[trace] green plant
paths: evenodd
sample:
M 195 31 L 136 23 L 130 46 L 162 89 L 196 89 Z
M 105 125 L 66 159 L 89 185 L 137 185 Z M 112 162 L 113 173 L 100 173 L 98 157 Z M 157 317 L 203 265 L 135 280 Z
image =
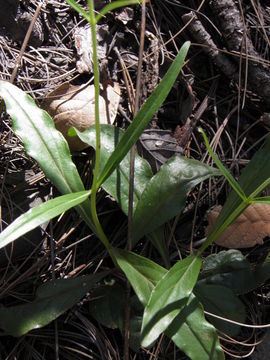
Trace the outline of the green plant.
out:
M 95 88 L 96 125 L 83 133 L 77 132 L 78 136 L 96 149 L 94 176 L 91 190 L 85 190 L 76 168 L 72 161 L 68 146 L 62 135 L 55 129 L 53 121 L 48 114 L 37 107 L 32 99 L 16 87 L 6 82 L 0 81 L 0 93 L 6 104 L 7 111 L 12 118 L 14 131 L 22 139 L 27 153 L 38 162 L 46 175 L 63 195 L 29 211 L 17 219 L 0 234 L 0 247 L 5 246 L 33 228 L 75 206 L 79 214 L 102 242 L 115 263 L 123 270 L 143 308 L 136 305 L 134 309 L 144 312 L 136 326 L 141 327 L 140 340 L 143 346 L 151 346 L 163 331 L 192 359 L 223 359 L 224 355 L 220 346 L 215 327 L 205 320 L 202 305 L 209 309 L 223 286 L 222 290 L 227 294 L 231 308 L 236 304 L 241 316 L 238 320 L 244 321 L 245 316 L 242 305 L 238 300 L 240 284 L 235 284 L 236 291 L 229 291 L 234 272 L 232 257 L 236 257 L 243 271 L 249 270 L 254 280 L 253 287 L 266 278 L 267 261 L 262 267 L 253 271 L 237 251 L 219 261 L 230 268 L 227 287 L 214 276 L 223 273 L 223 268 L 215 265 L 213 259 L 208 260 L 208 272 L 204 270 L 200 273 L 202 260 L 201 255 L 207 246 L 251 203 L 256 201 L 269 202 L 269 198 L 255 198 L 269 182 L 270 168 L 266 157 L 258 152 L 248 166 L 238 183 L 232 177 L 212 152 L 205 136 L 207 147 L 220 170 L 215 169 L 197 161 L 175 156 L 166 163 L 157 174 L 153 175 L 147 162 L 136 154 L 135 167 L 135 176 L 133 226 L 133 245 L 144 236 L 148 236 L 160 252 L 163 259 L 167 259 L 165 247 L 162 242 L 163 224 L 183 210 L 187 193 L 200 182 L 212 176 L 218 176 L 222 173 L 229 181 L 234 190 L 224 207 L 217 223 L 205 244 L 201 248 L 198 254 L 193 254 L 178 262 L 169 271 L 154 262 L 131 252 L 112 248 L 99 222 L 96 211 L 96 192 L 100 186 L 115 198 L 123 212 L 127 214 L 129 178 L 126 174 L 126 170 L 129 165 L 129 151 L 167 96 L 180 71 L 189 47 L 189 43 L 185 43 L 161 82 L 137 114 L 129 128 L 124 132 L 112 126 L 99 124 L 98 104 L 99 80 L 95 33 L 95 25 L 102 16 L 117 7 L 138 2 L 136 1 L 115 1 L 104 8 L 99 15 L 94 15 L 93 1 L 88 0 L 89 12 L 84 11 L 74 0 L 66 0 L 70 5 L 90 22 L 92 30 Z M 1 327 L 8 334 L 17 336 L 39 326 L 43 326 L 71 306 L 100 279 L 105 275 L 101 274 L 99 279 L 90 279 L 90 285 L 76 295 L 68 305 L 55 312 L 55 317 L 51 316 L 51 310 L 45 314 L 41 314 L 38 307 L 44 300 L 39 292 L 34 307 L 37 315 L 29 314 L 29 307 L 20 308 L 2 309 L 1 318 Z M 48 301 L 55 297 L 64 299 L 73 285 L 66 291 L 55 294 L 52 290 L 56 285 L 52 283 L 46 296 Z M 107 326 L 122 326 L 123 319 L 120 314 L 116 320 L 108 315 Z M 9 317 L 18 309 L 23 320 L 18 324 Z M 99 318 L 103 310 L 98 310 L 104 300 L 100 300 L 93 315 Z M 118 287 L 114 290 L 116 298 L 121 297 L 123 289 Z M 219 301 L 220 314 L 228 313 L 229 309 L 225 309 Z M 265 147 L 261 152 L 269 151 L 270 138 L 268 138 Z M 235 333 L 237 329 L 231 327 L 225 329 L 230 334 Z M 216 323 L 216 327 L 224 331 L 224 324 Z M 250 286 L 245 285 L 241 292 L 250 291 Z M 134 342 L 134 348 L 138 349 L 138 335 Z M 104 294 L 109 288 L 105 287 L 99 291 Z M 81 278 L 75 285 L 80 287 Z M 211 290 L 206 281 L 211 282 Z M 250 182 L 252 175 L 256 180 Z

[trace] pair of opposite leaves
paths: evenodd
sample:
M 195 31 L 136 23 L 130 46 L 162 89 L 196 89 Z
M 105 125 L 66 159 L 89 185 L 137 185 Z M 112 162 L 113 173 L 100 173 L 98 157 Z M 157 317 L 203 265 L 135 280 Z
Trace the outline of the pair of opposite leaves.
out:
M 81 141 L 78 137 L 72 137 L 68 136 L 68 129 L 71 127 L 76 127 L 79 131 L 83 131 L 91 126 L 95 124 L 95 90 L 94 85 L 72 85 L 68 83 L 63 83 L 49 94 L 43 101 L 41 107 L 51 115 L 54 120 L 56 128 L 61 132 L 66 139 L 72 152 L 82 150 L 89 146 Z M 117 112 L 120 100 L 120 87 L 118 83 L 114 83 L 114 86 L 108 85 L 100 92 L 99 101 L 99 107 L 100 123 L 105 124 L 111 124 L 114 122 Z
M 57 129 L 62 132 L 69 144 L 71 151 L 78 151 L 82 150 L 88 146 L 77 137 L 68 137 L 68 129 L 73 126 L 82 131 L 89 127 L 95 123 L 95 117 L 94 98 L 95 94 L 94 85 L 86 85 L 76 86 L 68 83 L 64 83 L 51 92 L 42 103 L 42 107 L 53 117 Z M 245 248 L 254 246 L 257 244 L 262 244 L 265 237 L 270 235 L 270 205 L 266 204 L 253 204 L 248 207 L 222 234 L 216 241 L 217 244 L 228 248 Z M 99 102 L 100 123 L 113 123 L 116 116 L 120 98 L 120 88 L 117 82 L 113 86 L 109 85 L 100 93 Z M 221 210 L 222 206 L 216 206 L 208 212 L 208 221 L 209 225 L 206 229 L 206 236 L 210 233 L 215 221 Z

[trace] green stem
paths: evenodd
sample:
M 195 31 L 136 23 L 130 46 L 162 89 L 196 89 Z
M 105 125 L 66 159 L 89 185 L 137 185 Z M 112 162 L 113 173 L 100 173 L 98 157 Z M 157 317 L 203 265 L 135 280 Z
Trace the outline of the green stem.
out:
M 230 173 L 223 165 L 216 155 L 214 153 L 210 146 L 209 142 L 205 133 L 202 129 L 203 128 L 198 128 L 199 132 L 201 133 L 203 137 L 208 151 L 220 171 L 224 176 L 235 191 L 244 202 L 248 199 L 247 198 L 243 190 L 236 180 L 233 177 Z
M 207 247 L 214 242 L 229 225 L 249 206 L 249 203 L 247 202 L 242 202 L 230 215 L 222 225 L 216 230 L 211 232 L 206 241 L 201 247 L 199 250 L 199 255 L 203 255 L 202 254 Z
M 242 200 L 240 204 L 229 216 L 222 225 L 215 229 L 215 224 L 212 230 L 206 241 L 199 250 L 199 255 L 202 255 L 203 251 L 218 238 L 221 234 L 246 208 L 250 205 L 251 201 L 250 197 L 247 197 L 239 184 L 233 177 L 230 173 L 223 165 L 216 155 L 214 153 L 210 145 L 206 135 L 204 131 L 200 127 L 199 130 L 203 137 L 208 151 L 220 171 L 229 183 L 234 190 Z
M 203 136 L 207 149 L 215 163 L 218 167 L 220 171 L 225 177 L 228 181 L 232 187 L 242 200 L 240 204 L 229 216 L 224 222 L 223 224 L 216 229 L 215 224 L 211 232 L 206 241 L 199 250 L 200 256 L 206 248 L 217 239 L 226 228 L 252 203 L 256 203 L 256 196 L 261 193 L 264 188 L 270 184 L 270 177 L 261 184 L 247 197 L 244 192 L 240 185 L 223 165 L 218 158 L 214 153 L 211 148 L 206 135 L 201 128 L 199 130 Z M 262 199 L 257 199 L 259 203 L 263 203 Z
M 269 186 L 270 182 L 270 178 L 269 178 L 266 180 L 261 184 L 257 187 L 257 189 L 252 192 L 248 197 L 248 199 L 253 200 L 254 200 L 254 198 L 258 195 L 268 186 Z
M 88 0 L 89 18 L 91 29 L 92 40 L 93 60 L 94 79 L 95 95 L 95 118 L 96 140 L 96 145 L 95 166 L 91 191 L 91 209 L 93 221 L 95 226 L 97 230 L 97 233 L 100 239 L 113 259 L 114 260 L 110 250 L 110 245 L 108 240 L 103 230 L 98 218 L 96 207 L 96 195 L 98 188 L 97 182 L 100 163 L 100 129 L 99 106 L 99 75 L 98 60 L 97 51 L 96 28 L 96 23 L 94 11 L 94 5 L 93 0 Z

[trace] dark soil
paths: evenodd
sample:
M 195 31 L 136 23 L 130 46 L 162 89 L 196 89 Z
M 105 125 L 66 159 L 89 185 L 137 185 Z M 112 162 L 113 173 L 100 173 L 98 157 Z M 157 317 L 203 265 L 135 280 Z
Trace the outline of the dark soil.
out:
M 138 149 L 156 171 L 173 154 L 178 153 L 194 159 L 207 161 L 206 149 L 197 127 L 202 126 L 220 159 L 236 178 L 252 156 L 262 145 L 270 127 L 270 8 L 266 2 L 222 0 L 202 1 L 156 0 L 146 4 L 146 31 L 140 97 L 140 104 L 149 96 L 168 68 L 183 43 L 189 39 L 192 43 L 185 66 L 167 99 L 138 143 Z M 91 68 L 78 62 L 79 58 L 75 44 L 75 29 L 86 27 L 86 23 L 62 0 L 47 0 L 39 12 L 25 50 L 20 59 L 19 54 L 35 12 L 39 4 L 38 0 L 0 0 L 0 78 L 12 82 L 34 98 L 39 106 L 48 93 L 64 82 L 82 84 L 92 80 Z M 102 245 L 82 222 L 75 211 L 69 212 L 31 232 L 0 252 L 0 296 L 2 305 L 10 306 L 32 301 L 38 286 L 48 280 L 92 273 L 98 268 L 112 268 L 111 260 Z M 22 338 L 2 337 L 0 341 L 0 359 L 123 359 L 123 338 L 118 330 L 111 330 L 101 326 L 89 315 L 88 306 L 92 296 L 88 296 L 73 308 L 48 326 L 31 332 Z M 1 114 L 0 137 L 1 224 L 3 228 L 28 209 L 59 194 L 34 161 L 26 155 L 22 143 L 13 133 L 10 119 L 3 110 Z M 102 20 L 98 29 L 101 76 L 103 82 L 119 82 L 122 90 L 121 101 L 115 124 L 124 130 L 132 119 L 132 100 L 129 96 L 120 60 L 125 63 L 135 89 L 136 82 L 141 20 L 141 6 L 119 9 Z M 168 246 L 171 264 L 190 252 L 191 235 L 195 244 L 204 237 L 206 211 L 214 204 L 223 204 L 230 189 L 223 180 L 214 180 L 189 194 L 186 209 L 178 219 L 168 224 Z M 104 231 L 114 245 L 125 248 L 127 233 L 127 220 L 112 199 L 100 191 L 98 198 L 98 210 Z M 265 323 L 270 319 L 266 310 L 269 303 L 269 286 L 265 285 L 245 298 L 250 318 Z M 243 343 L 222 341 L 228 359 L 241 356 L 252 359 L 253 348 L 242 343 L 255 344 L 262 336 L 261 332 L 245 329 L 238 339 Z M 136 354 L 131 351 L 129 359 L 187 359 L 165 336 L 151 351 L 143 350 Z M 87 149 L 72 156 L 87 188 L 91 182 L 92 174 L 89 165 L 92 160 L 93 150 Z M 135 251 L 164 265 L 158 254 L 148 242 L 139 243 Z M 267 255 L 269 246 L 267 240 L 264 245 L 255 249 L 252 261 Z M 205 253 L 218 252 L 221 248 L 214 245 Z M 105 5 L 107 0 L 96 1 L 97 10 Z M 249 256 L 250 250 L 244 248 L 243 253 Z M 122 275 L 118 275 L 118 281 L 124 283 Z M 261 313 L 260 319 L 252 315 Z

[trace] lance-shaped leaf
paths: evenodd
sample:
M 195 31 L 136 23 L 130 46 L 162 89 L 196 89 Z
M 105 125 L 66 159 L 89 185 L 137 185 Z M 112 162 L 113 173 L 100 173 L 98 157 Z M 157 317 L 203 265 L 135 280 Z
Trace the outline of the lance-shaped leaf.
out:
M 32 208 L 25 213 L 20 216 L 15 220 L 6 228 L 1 232 L 0 237 L 0 248 L 2 248 L 26 233 L 32 230 L 38 226 L 57 216 L 75 206 L 85 201 L 90 196 L 90 190 L 81 192 L 64 195 L 48 201 Z
M 135 209 L 133 221 L 133 241 L 136 242 L 144 235 L 149 233 L 157 228 L 168 220 L 180 213 L 184 209 L 187 194 L 194 186 L 211 176 L 216 176 L 220 175 L 219 171 L 204 164 L 198 161 L 181 157 L 175 156 L 162 166 L 160 170 L 148 183 Z
M 172 323 L 170 327 L 165 330 L 165 334 L 171 338 L 179 348 L 186 352 L 191 358 L 197 360 L 200 353 L 203 354 L 202 360 L 208 360 L 207 354 L 212 354 L 212 359 L 223 359 L 219 342 L 214 327 L 205 320 L 201 305 L 192 294 L 187 303 L 187 310 L 184 308 Z M 123 270 L 126 275 L 139 299 L 144 306 L 148 303 L 151 293 L 156 285 L 169 271 L 150 260 L 134 253 L 114 248 L 112 251 L 119 267 Z M 194 316 L 190 312 L 191 307 L 190 302 L 192 299 L 192 310 L 194 310 Z M 195 344 L 194 348 L 191 344 Z
M 37 106 L 32 98 L 17 87 L 6 81 L 0 81 L 0 96 L 5 100 L 7 112 L 11 115 L 14 132 L 22 139 L 27 154 L 35 159 L 39 164 L 45 174 L 52 182 L 62 194 L 84 191 L 84 186 L 75 165 L 72 161 L 70 152 L 66 141 L 60 132 L 56 130 L 52 118 L 44 111 Z M 94 230 L 94 226 L 91 219 L 90 201 L 86 199 L 86 202 L 76 207 L 76 209 L 89 226 Z
M 138 112 L 122 138 L 118 144 L 115 150 L 106 163 L 99 177 L 98 182 L 99 187 L 108 178 L 139 138 L 145 128 L 164 101 L 169 93 L 180 72 L 190 45 L 190 42 L 185 42 L 165 75 L 159 84 Z
M 129 191 L 129 186 L 130 178 L 129 174 L 130 162 L 130 156 L 128 153 L 124 158 L 111 175 L 102 185 L 102 188 L 114 198 L 118 203 L 123 212 L 127 215 L 128 213 Z M 122 137 L 124 132 L 120 129 L 110 125 L 100 125 L 101 138 L 100 157 L 100 172 L 115 149 L 116 146 Z M 151 168 L 147 161 L 142 158 L 136 153 L 135 157 L 134 176 L 134 186 L 133 209 L 134 209 L 142 194 L 147 184 L 153 176 Z M 164 235 L 164 229 L 162 227 L 148 235 L 150 240 L 160 253 L 165 263 L 169 264 Z M 88 144 L 95 148 L 96 144 L 95 137 L 95 127 L 91 127 L 83 132 L 75 131 L 83 142 Z
M 224 354 L 220 345 L 218 337 L 214 326 L 205 320 L 203 308 L 195 296 L 191 294 L 185 307 L 181 313 L 176 317 L 170 326 L 166 331 L 166 335 L 170 337 L 178 347 L 182 350 L 193 360 L 201 359 L 202 360 L 221 360 L 225 359 Z
M 201 259 L 192 255 L 176 263 L 157 284 L 152 292 L 148 303 L 144 312 L 142 328 L 142 346 L 150 346 L 158 337 L 163 331 L 165 331 L 175 318 L 185 306 L 196 282 L 201 265 Z
M 152 291 L 154 287 L 167 272 L 167 270 L 150 260 L 134 253 L 119 249 L 113 248 L 112 251 L 118 265 L 126 275 L 134 290 L 142 304 L 146 306 L 150 297 Z
M 6 335 L 11 335 L 17 337 L 21 336 L 32 330 L 45 326 L 76 304 L 94 285 L 109 273 L 103 272 L 98 274 L 84 276 L 72 279 L 60 279 L 48 282 L 40 286 L 37 291 L 36 298 L 33 302 L 21 305 L 0 308 L 0 328 L 4 331 Z
M 245 307 L 241 300 L 236 296 L 230 288 L 224 286 L 216 285 L 212 285 L 197 283 L 194 289 L 194 293 L 199 301 L 203 304 L 205 310 L 215 315 L 238 322 L 244 323 L 246 319 Z M 237 335 L 240 330 L 240 326 L 215 317 L 210 317 L 211 323 L 215 325 L 215 327 L 228 335 L 232 337 Z
M 199 284 L 209 284 L 225 286 L 231 290 L 237 295 L 244 294 L 256 288 L 256 284 L 255 273 L 251 265 L 245 256 L 238 250 L 232 249 L 226 251 L 222 251 L 216 254 L 212 254 L 206 257 L 203 264 L 203 270 L 200 275 Z
M 102 188 L 116 200 L 124 213 L 127 214 L 128 210 L 129 179 L 130 157 L 128 153 L 124 158 L 111 175 L 102 185 Z M 111 125 L 100 125 L 101 134 L 100 163 L 100 172 L 101 172 L 109 158 L 112 154 L 124 134 L 124 131 Z M 137 154 L 135 155 L 134 178 L 134 202 L 133 206 L 135 207 L 145 187 L 153 175 L 150 166 L 147 161 L 142 158 Z M 96 132 L 94 126 L 83 132 L 76 131 L 81 140 L 95 148 L 96 144 Z

